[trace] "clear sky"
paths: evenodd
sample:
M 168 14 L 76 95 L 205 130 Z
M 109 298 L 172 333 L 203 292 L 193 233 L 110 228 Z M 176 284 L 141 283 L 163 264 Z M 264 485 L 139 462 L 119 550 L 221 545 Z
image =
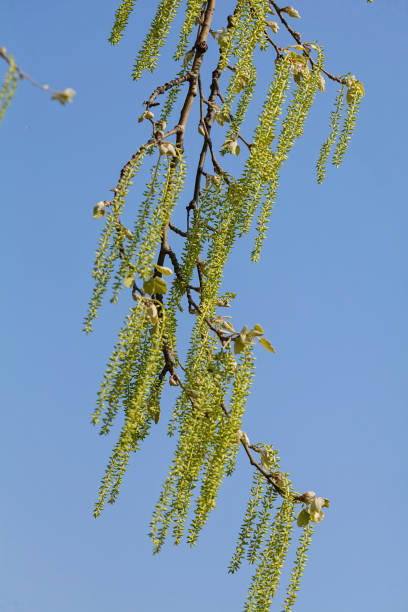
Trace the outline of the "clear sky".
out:
M 158 425 L 138 456 L 134 456 L 118 502 L 95 521 L 90 513 L 114 437 L 101 439 L 89 424 L 96 391 L 119 326 L 130 303 L 125 293 L 117 306 L 106 305 L 90 338 L 81 334 L 82 320 L 90 294 L 92 257 L 101 223 L 92 219 L 92 205 L 108 197 L 121 167 L 146 137 L 146 127 L 136 122 L 148 93 L 175 72 L 166 55 L 156 75 L 134 85 L 129 72 L 156 3 L 138 1 L 124 40 L 114 49 L 107 41 L 117 1 L 2 0 L 0 10 L 0 43 L 13 53 L 24 71 L 56 88 L 72 87 L 78 92 L 73 105 L 63 108 L 43 92 L 22 81 L 0 128 L 2 296 L 2 386 L 0 541 L 0 612 L 208 612 L 241 611 L 250 576 L 246 568 L 232 577 L 225 574 L 247 499 L 251 470 L 243 456 L 234 477 L 225 483 L 217 506 L 195 549 L 169 546 L 153 558 L 147 534 L 150 516 L 175 443 L 165 437 L 165 421 Z M 407 107 L 406 50 L 407 1 L 317 0 L 312 3 L 300 0 L 295 5 L 304 18 L 296 24 L 307 40 L 316 40 L 326 48 L 326 68 L 335 73 L 353 72 L 367 88 L 355 134 L 342 168 L 329 168 L 324 185 L 315 182 L 314 166 L 321 142 L 326 138 L 335 87 L 328 82 L 327 93 L 319 97 L 306 130 L 283 171 L 279 196 L 260 264 L 250 264 L 251 237 L 242 242 L 229 263 L 224 287 L 239 293 L 232 314 L 235 322 L 261 323 L 278 352 L 275 356 L 258 349 L 257 372 L 244 427 L 253 441 L 271 442 L 279 448 L 283 465 L 300 491 L 313 489 L 333 502 L 323 522 L 317 526 L 297 606 L 299 612 L 407 612 L 408 606 L 406 583 L 407 482 L 406 465 L 407 418 L 406 413 L 407 320 L 406 239 L 408 217 L 406 190 Z M 128 205 L 136 212 L 143 183 L 136 181 Z M 272 53 L 260 71 L 264 88 L 272 73 Z M 170 388 L 163 413 L 169 410 L 175 392 Z

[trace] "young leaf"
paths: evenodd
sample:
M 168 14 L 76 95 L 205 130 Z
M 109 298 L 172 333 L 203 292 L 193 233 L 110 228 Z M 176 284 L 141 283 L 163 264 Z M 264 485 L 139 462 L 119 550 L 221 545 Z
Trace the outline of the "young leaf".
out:
M 165 276 L 169 276 L 171 275 L 173 271 L 170 268 L 158 265 L 159 264 L 153 264 L 154 268 L 159 272 L 165 275 Z
M 308 511 L 309 510 L 303 509 L 299 512 L 297 519 L 297 524 L 299 527 L 303 527 L 307 525 L 309 523 L 310 519 L 310 515 Z
M 234 341 L 234 353 L 237 354 L 238 354 L 244 351 L 246 343 L 242 340 L 241 336 L 239 335 Z
M 133 284 L 134 280 L 134 274 L 130 274 L 126 275 L 123 282 L 124 282 L 124 284 L 127 288 L 131 288 Z
M 152 295 L 155 293 L 155 278 L 153 277 L 143 282 L 143 288 L 144 292 L 149 294 Z
M 262 345 L 265 348 L 269 351 L 273 353 L 277 353 L 276 352 L 274 348 L 269 341 L 265 338 L 261 337 L 262 338 L 258 338 L 259 341 Z
M 165 280 L 160 277 L 154 277 L 154 293 L 159 294 L 165 294 L 167 291 L 167 285 L 165 281 Z

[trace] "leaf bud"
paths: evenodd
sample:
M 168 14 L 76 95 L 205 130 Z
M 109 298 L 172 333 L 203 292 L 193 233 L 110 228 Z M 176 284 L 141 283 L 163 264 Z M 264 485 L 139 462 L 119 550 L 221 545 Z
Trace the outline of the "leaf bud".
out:
M 156 305 L 152 302 L 150 302 L 146 307 L 146 311 L 147 319 L 154 325 L 158 324 L 159 320 L 158 313 Z
M 93 218 L 98 219 L 98 218 L 102 218 L 105 214 L 105 210 L 106 206 L 105 201 L 100 201 L 94 206 L 93 211 Z
M 245 445 L 250 446 L 250 442 L 249 438 L 245 432 L 241 430 L 238 430 L 237 435 L 239 441 L 242 441 Z
M 325 90 L 325 80 L 321 73 L 319 76 L 318 83 L 317 81 L 318 88 L 320 92 L 324 92 Z
M 278 33 L 279 29 L 279 26 L 277 22 L 275 21 L 268 21 L 267 24 L 275 34 Z
M 288 6 L 281 9 L 282 12 L 286 12 L 290 17 L 295 18 L 300 18 L 300 14 L 299 13 L 295 8 L 291 6 Z
M 160 153 L 163 155 L 170 155 L 174 157 L 177 157 L 177 152 L 172 142 L 162 142 L 159 146 Z
M 76 94 L 75 90 L 71 88 L 66 88 L 65 90 L 61 91 L 57 91 L 52 94 L 51 99 L 59 101 L 64 106 L 67 102 L 70 103 L 72 102 L 73 98 Z
M 145 119 L 153 120 L 154 119 L 154 115 L 153 112 L 149 111 L 144 111 L 142 115 L 138 118 L 138 122 L 142 122 Z
M 224 142 L 224 148 L 230 153 L 236 156 L 238 156 L 240 152 L 240 148 L 238 144 L 237 140 L 236 138 L 232 140 L 228 140 Z
M 309 505 L 316 496 L 316 493 L 313 491 L 307 491 L 300 497 L 300 501 L 301 501 Z

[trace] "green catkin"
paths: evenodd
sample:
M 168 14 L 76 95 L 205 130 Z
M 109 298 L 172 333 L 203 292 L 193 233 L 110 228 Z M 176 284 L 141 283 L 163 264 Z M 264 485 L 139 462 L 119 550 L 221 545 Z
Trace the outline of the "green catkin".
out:
M 230 127 L 226 135 L 226 140 L 233 140 L 239 134 L 240 128 L 244 120 L 249 105 L 252 99 L 256 84 L 256 72 L 255 67 L 251 65 L 248 69 L 248 82 L 244 89 L 240 94 L 236 109 L 231 120 Z
M 104 294 L 112 273 L 114 262 L 114 255 L 113 251 L 109 249 L 112 235 L 116 227 L 115 215 L 109 211 L 106 221 L 105 226 L 100 236 L 98 248 L 95 255 L 95 259 L 94 268 L 92 274 L 95 280 L 95 285 L 89 305 L 88 312 L 84 324 L 84 331 L 89 334 L 93 329 L 93 320 L 97 317 L 99 308 L 101 307 Z
M 120 486 L 129 461 L 130 453 L 138 450 L 140 442 L 145 438 L 149 431 L 152 420 L 152 416 L 146 402 L 151 387 L 154 382 L 154 376 L 156 372 L 157 363 L 160 358 L 164 325 L 160 323 L 152 327 L 145 325 L 143 338 L 140 342 L 137 358 L 131 365 L 133 375 L 123 395 L 123 400 L 125 415 L 125 422 L 118 440 L 108 464 L 105 475 L 102 481 L 94 512 L 95 516 L 99 515 L 106 501 L 114 503 L 119 493 Z
M 145 326 L 144 317 L 144 306 L 140 301 L 137 306 L 131 310 L 125 321 L 125 326 L 119 331 L 119 338 L 111 357 L 98 395 L 97 406 L 95 411 L 92 416 L 93 424 L 97 424 L 104 413 L 103 424 L 100 433 L 103 435 L 108 433 L 118 409 L 121 395 L 124 389 L 126 389 L 130 381 L 130 369 L 134 361 L 136 352 Z
M 264 539 L 268 531 L 273 507 L 277 497 L 277 493 L 272 486 L 268 483 L 262 502 L 261 508 L 258 513 L 258 521 L 248 546 L 247 559 L 250 564 L 254 564 L 258 558 L 258 552 L 264 543 Z
M 14 59 L 11 55 L 8 55 L 9 63 L 9 67 L 7 72 L 5 78 L 4 82 L 0 91 L 0 123 L 14 95 L 17 88 L 18 80 L 18 73 L 16 67 Z
M 358 115 L 361 98 L 361 94 L 357 89 L 351 97 L 351 101 L 347 108 L 347 112 L 338 141 L 337 145 L 333 154 L 333 158 L 332 162 L 335 167 L 338 168 L 342 161 L 346 152 L 354 130 L 356 121 Z
M 189 529 L 188 542 L 192 545 L 196 543 L 199 533 L 206 522 L 209 514 L 216 504 L 216 500 L 219 488 L 224 475 L 228 448 L 232 445 L 237 446 L 237 432 L 241 423 L 242 415 L 234 414 L 233 408 L 226 415 L 222 409 L 222 405 L 232 374 L 232 355 L 222 352 L 215 355 L 208 368 L 211 374 L 212 379 L 219 391 L 214 408 L 218 415 L 217 431 L 214 437 L 213 444 L 207 455 L 203 469 L 201 490 L 197 500 L 194 518 Z
M 301 78 L 299 85 L 294 93 L 292 101 L 288 108 L 286 116 L 283 122 L 277 145 L 276 151 L 271 161 L 268 171 L 269 178 L 264 176 L 264 180 L 267 178 L 269 186 L 257 223 L 257 235 L 255 241 L 255 245 L 252 254 L 252 261 L 259 261 L 261 250 L 265 237 L 269 219 L 276 197 L 276 192 L 278 187 L 279 169 L 287 158 L 290 151 L 294 144 L 296 139 L 300 138 L 303 134 L 304 126 L 308 113 L 313 103 L 318 87 L 320 76 L 320 71 L 323 66 L 324 57 L 321 49 L 319 49 L 317 62 L 314 68 L 308 77 Z
M 174 106 L 177 101 L 178 96 L 181 90 L 181 85 L 174 87 L 170 89 L 167 95 L 166 100 L 163 105 L 160 115 L 159 121 L 167 122 L 173 110 Z M 185 68 L 177 73 L 176 78 L 182 77 L 185 73 Z
M 259 42 L 263 39 L 265 26 L 265 4 L 263 1 L 259 3 L 250 3 L 243 7 L 241 18 L 235 34 L 234 58 L 236 62 L 233 73 L 226 91 L 223 107 L 221 112 L 223 117 L 229 117 L 233 101 L 240 92 L 244 90 L 241 96 L 241 100 L 246 100 L 245 110 L 250 101 L 252 92 L 249 86 L 247 99 L 247 83 L 251 84 L 253 91 L 256 70 L 253 64 L 253 57 Z M 255 7 L 254 4 L 260 5 Z
M 321 184 L 325 177 L 327 160 L 329 156 L 331 149 L 335 143 L 339 132 L 339 125 L 344 104 L 344 86 L 342 86 L 338 92 L 335 100 L 334 109 L 331 114 L 331 121 L 330 126 L 331 130 L 329 136 L 322 146 L 318 160 L 316 164 L 317 176 L 318 183 Z
M 271 527 L 271 534 L 261 555 L 260 560 L 249 590 L 247 601 L 244 608 L 244 612 L 266 612 L 270 609 L 271 601 L 278 587 L 282 568 L 289 547 L 291 532 L 293 528 L 293 511 L 294 505 L 292 500 L 288 499 L 284 499 Z
M 147 150 L 143 146 L 131 159 L 126 165 L 122 171 L 111 206 L 106 218 L 105 228 L 102 231 L 99 241 L 99 245 L 96 252 L 94 265 L 92 275 L 95 280 L 95 284 L 84 323 L 84 330 L 87 334 L 93 330 L 93 320 L 96 318 L 113 271 L 115 262 L 121 255 L 122 240 L 116 236 L 119 225 L 119 216 L 122 212 L 132 179 L 136 174 L 142 163 Z
M 147 184 L 144 193 L 144 199 L 140 205 L 136 221 L 133 226 L 132 237 L 127 241 L 127 245 L 122 250 L 120 265 L 116 274 L 111 302 L 116 303 L 120 292 L 124 288 L 123 280 L 127 274 L 132 272 L 133 260 L 142 240 L 145 235 L 148 221 L 154 202 L 157 197 L 159 189 L 160 173 L 160 169 L 163 162 L 163 156 L 159 155 L 158 161 L 153 167 L 151 171 L 151 179 Z
M 246 0 L 237 0 L 237 1 L 233 15 L 233 19 L 228 28 L 228 35 L 225 39 L 223 44 L 220 49 L 220 54 L 219 66 L 220 73 L 224 71 L 228 65 L 231 57 L 239 46 L 239 42 L 245 29 L 245 18 Z
M 308 525 L 303 528 L 303 533 L 299 541 L 299 544 L 296 553 L 296 558 L 293 570 L 291 576 L 286 598 L 285 599 L 283 609 L 286 612 L 291 612 L 299 590 L 300 583 L 305 567 L 307 559 L 307 554 L 311 541 L 313 533 L 313 524 L 309 522 Z
M 255 471 L 253 475 L 253 481 L 248 504 L 240 530 L 237 546 L 228 569 L 228 573 L 235 573 L 239 568 L 245 553 L 245 551 L 252 535 L 258 513 L 259 506 L 263 497 L 266 481 L 261 472 Z
M 247 399 L 250 393 L 255 370 L 254 357 L 251 350 L 247 349 L 244 354 L 241 364 L 234 378 L 230 402 L 230 406 L 231 436 L 236 436 L 236 432 L 240 430 L 245 409 Z M 231 476 L 234 471 L 239 448 L 239 444 L 230 444 L 227 450 L 226 457 L 225 471 L 227 476 Z
M 246 233 L 250 228 L 255 211 L 262 197 L 265 183 L 269 175 L 273 159 L 271 155 L 270 146 L 275 136 L 276 125 L 282 111 L 282 107 L 286 98 L 286 93 L 290 85 L 291 63 L 289 58 L 285 57 L 277 63 L 274 78 L 268 92 L 255 132 L 249 157 L 247 161 L 242 175 L 237 186 L 236 195 L 241 202 L 241 224 L 240 235 Z
M 109 41 L 112 45 L 118 44 L 123 35 L 124 31 L 126 28 L 129 17 L 132 11 L 134 6 L 135 0 L 123 0 L 120 4 L 115 14 L 115 20 L 112 29 Z
M 203 328 L 201 333 L 204 337 L 201 344 L 195 352 L 196 343 L 193 343 L 186 369 L 186 386 L 187 394 L 192 401 L 188 400 L 181 415 L 181 429 L 174 469 L 178 473 L 177 486 L 177 494 L 174 499 L 173 510 L 175 521 L 173 532 L 175 543 L 179 543 L 184 530 L 185 521 L 192 494 L 205 459 L 214 438 L 218 419 L 221 412 L 222 392 L 213 379 L 207 368 L 208 358 L 216 347 L 215 341 L 210 337 L 207 329 Z
M 200 194 L 200 208 L 193 210 L 193 220 L 190 227 L 188 239 L 185 243 L 183 251 L 180 260 L 180 276 L 176 278 L 171 290 L 169 302 L 173 307 L 179 306 L 181 299 L 185 294 L 187 287 L 190 283 L 195 269 L 197 265 L 197 261 L 206 241 L 210 238 L 209 224 L 218 222 L 218 208 L 220 207 L 222 198 L 222 186 L 210 181 Z
M 150 221 L 147 226 L 142 241 L 142 247 L 139 251 L 134 267 L 138 275 L 145 279 L 151 274 L 153 261 L 160 242 L 163 229 L 168 220 L 181 192 L 185 175 L 185 165 L 182 159 L 175 167 L 174 162 L 169 159 L 168 166 L 163 178 L 163 182 L 160 195 L 155 208 L 152 213 Z
M 177 61 L 183 56 L 186 50 L 188 43 L 189 38 L 191 34 L 193 28 L 200 16 L 202 8 L 202 0 L 188 0 L 186 10 L 186 16 L 180 33 L 178 46 L 174 55 L 174 59 Z
M 159 51 L 166 41 L 171 25 L 174 19 L 181 0 L 161 0 L 154 18 L 149 32 L 138 55 L 132 75 L 134 80 L 138 80 L 145 70 L 152 72 L 156 69 L 159 56 Z

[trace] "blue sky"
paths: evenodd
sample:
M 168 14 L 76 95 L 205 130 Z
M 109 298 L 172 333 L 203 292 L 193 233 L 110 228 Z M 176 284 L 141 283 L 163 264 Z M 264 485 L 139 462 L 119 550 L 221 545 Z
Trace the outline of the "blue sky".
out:
M 56 88 L 74 87 L 78 94 L 72 106 L 62 108 L 45 93 L 22 82 L 0 128 L 2 225 L 2 386 L 0 545 L 0 612 L 208 611 L 236 612 L 241 609 L 251 573 L 245 568 L 231 578 L 226 572 L 246 502 L 251 472 L 243 456 L 236 473 L 223 487 L 218 505 L 194 550 L 170 545 L 153 558 L 147 534 L 149 519 L 171 456 L 173 443 L 165 437 L 165 423 L 160 422 L 140 454 L 133 459 L 118 502 L 95 521 L 91 515 L 92 505 L 114 438 L 101 439 L 89 424 L 99 380 L 129 302 L 125 294 L 117 306 L 106 305 L 92 336 L 85 337 L 80 330 L 91 287 L 90 271 L 100 223 L 92 219 L 92 206 L 99 200 L 108 198 L 120 168 L 146 137 L 145 126 L 137 123 L 142 100 L 174 71 L 165 58 L 156 74 L 134 85 L 129 72 L 151 15 L 151 3 L 138 2 L 127 34 L 117 49 L 107 43 L 116 2 L 2 0 L 0 11 L 0 43 L 13 53 L 24 71 Z M 250 263 L 251 236 L 243 240 L 228 264 L 225 287 L 239 294 L 231 314 L 236 322 L 261 323 L 278 353 L 257 352 L 257 372 L 244 426 L 253 441 L 273 442 L 299 490 L 313 489 L 333 501 L 324 521 L 317 527 L 296 610 L 303 612 L 405 612 L 408 608 L 406 585 L 406 366 L 407 362 L 406 205 L 406 27 L 408 4 L 403 0 L 367 4 L 362 0 L 299 1 L 296 5 L 303 18 L 296 24 L 307 40 L 316 40 L 326 48 L 326 68 L 335 73 L 353 72 L 365 85 L 366 94 L 349 152 L 340 170 L 329 168 L 324 185 L 315 182 L 314 166 L 321 142 L 325 139 L 335 89 L 330 83 L 315 104 L 303 139 L 297 143 L 284 171 L 261 263 Z M 143 185 L 136 181 L 127 206 L 135 212 Z M 264 88 L 271 76 L 272 54 L 260 71 Z M 175 396 L 171 388 L 163 412 L 169 409 Z

